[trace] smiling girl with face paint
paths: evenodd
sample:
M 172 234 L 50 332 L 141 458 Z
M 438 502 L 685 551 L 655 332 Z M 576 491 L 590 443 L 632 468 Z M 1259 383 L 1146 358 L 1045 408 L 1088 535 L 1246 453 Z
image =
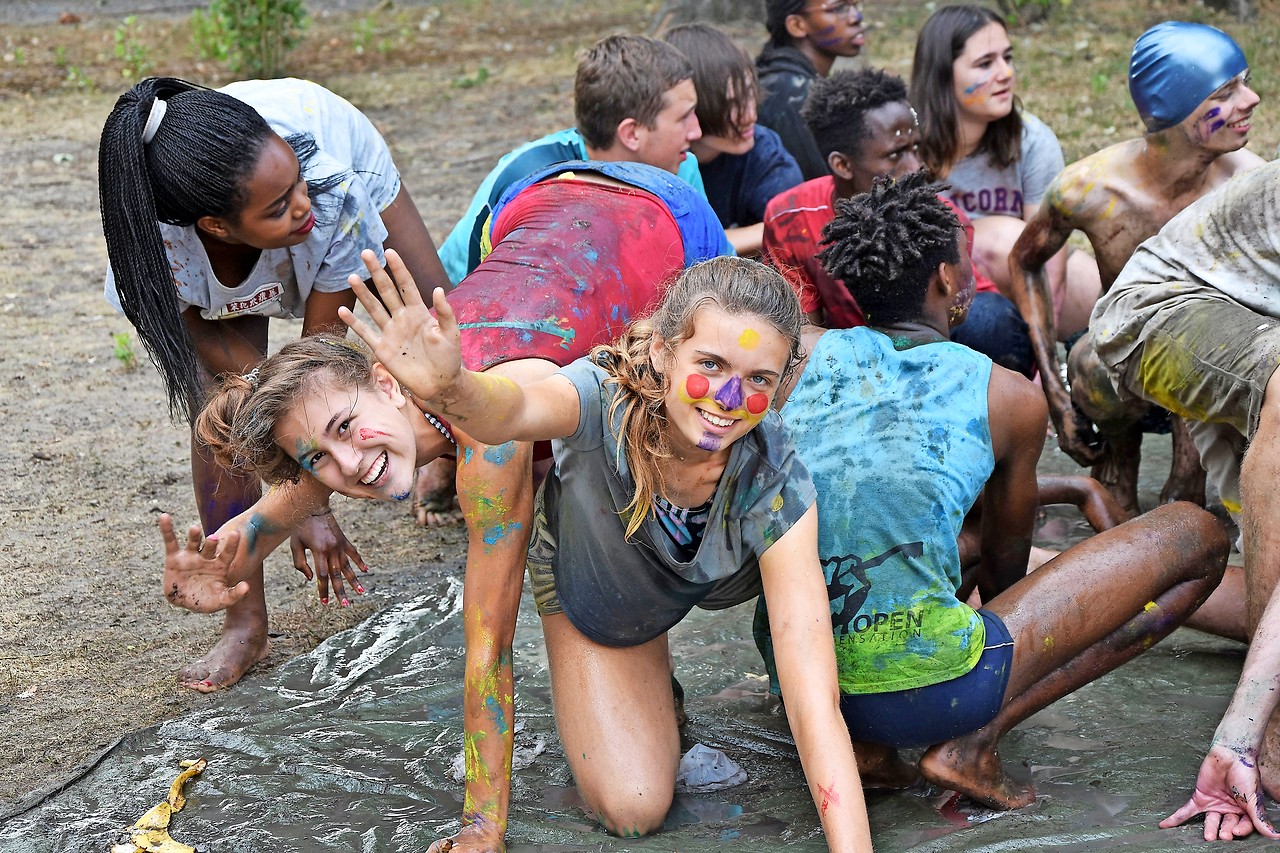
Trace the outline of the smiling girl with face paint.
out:
M 823 575 L 817 559 L 813 488 L 771 403 L 798 356 L 801 313 L 796 297 L 782 278 L 759 263 L 720 257 L 691 267 L 672 284 L 658 310 L 616 342 L 540 381 L 523 384 L 462 368 L 456 319 L 441 290 L 435 293 L 433 318 L 402 268 L 390 261 L 396 283 L 374 270 L 380 301 L 355 279 L 351 282 L 377 329 L 344 312 L 342 317 L 373 349 L 383 364 L 418 399 L 485 443 L 552 439 L 556 463 L 538 496 L 528 567 L 547 642 L 557 722 L 566 757 L 585 802 L 609 831 L 629 836 L 659 829 L 671 804 L 680 750 L 666 633 L 694 607 L 721 608 L 765 595 L 778 636 L 778 669 L 790 721 L 830 850 L 871 850 L 856 763 L 839 713 Z M 432 847 L 441 851 L 483 830 L 469 825 L 458 838 Z

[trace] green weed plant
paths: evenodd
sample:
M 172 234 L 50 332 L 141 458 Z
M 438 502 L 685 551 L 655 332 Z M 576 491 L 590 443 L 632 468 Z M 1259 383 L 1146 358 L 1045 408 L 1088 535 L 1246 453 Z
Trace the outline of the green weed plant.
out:
M 206 10 L 195 10 L 191 22 L 193 40 L 200 57 L 227 63 L 232 71 L 256 77 L 268 78 L 280 76 L 284 70 L 287 54 L 300 42 L 307 23 L 307 13 L 302 0 L 211 0 Z

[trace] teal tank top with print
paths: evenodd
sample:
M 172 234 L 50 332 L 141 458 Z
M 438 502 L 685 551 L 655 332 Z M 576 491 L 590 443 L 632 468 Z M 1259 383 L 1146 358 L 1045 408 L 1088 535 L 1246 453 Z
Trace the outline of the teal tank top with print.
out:
M 820 339 L 783 413 L 800 457 L 810 470 L 818 492 L 820 555 L 828 587 L 841 691 L 856 694 L 903 690 L 939 683 L 967 673 L 981 656 L 986 634 L 980 617 L 954 595 L 961 581 L 957 539 L 965 516 L 993 471 L 994 461 L 989 427 L 987 393 L 992 364 L 986 356 L 949 341 L 899 348 L 888 336 L 867 328 L 828 331 Z

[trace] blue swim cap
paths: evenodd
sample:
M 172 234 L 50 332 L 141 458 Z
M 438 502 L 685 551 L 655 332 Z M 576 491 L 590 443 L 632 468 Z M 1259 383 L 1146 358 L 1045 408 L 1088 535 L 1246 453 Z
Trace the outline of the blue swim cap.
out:
M 1132 98 L 1149 132 L 1158 132 L 1176 125 L 1192 113 L 1196 107 L 1220 87 L 1247 69 L 1248 63 L 1242 50 L 1227 34 L 1211 26 L 1195 23 L 1172 21 L 1155 25 L 1140 36 L 1133 49 L 1129 73 L 1129 85 Z

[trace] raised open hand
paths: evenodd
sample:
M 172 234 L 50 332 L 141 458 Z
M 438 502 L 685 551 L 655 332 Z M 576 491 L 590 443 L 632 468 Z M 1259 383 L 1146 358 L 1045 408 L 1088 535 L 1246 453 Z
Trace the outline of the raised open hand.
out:
M 237 552 L 240 539 L 239 531 L 233 531 L 220 540 L 203 538 L 199 524 L 189 527 L 187 541 L 184 546 L 179 547 L 170 514 L 162 514 L 158 520 L 165 549 L 163 588 L 165 596 L 172 603 L 194 612 L 209 613 L 224 609 L 236 603 L 249 592 L 250 585 L 244 580 L 228 588 L 227 579 Z
M 385 251 L 388 272 L 379 265 L 373 252 L 366 249 L 362 256 L 377 292 L 377 297 L 357 275 L 348 277 L 351 287 L 377 327 L 371 327 L 344 307 L 339 308 L 339 316 L 373 351 L 377 359 L 413 394 L 423 400 L 434 400 L 453 385 L 462 370 L 458 325 L 442 289 L 438 288 L 433 292 L 434 317 L 422 299 L 414 280 L 397 253 L 392 250 Z

